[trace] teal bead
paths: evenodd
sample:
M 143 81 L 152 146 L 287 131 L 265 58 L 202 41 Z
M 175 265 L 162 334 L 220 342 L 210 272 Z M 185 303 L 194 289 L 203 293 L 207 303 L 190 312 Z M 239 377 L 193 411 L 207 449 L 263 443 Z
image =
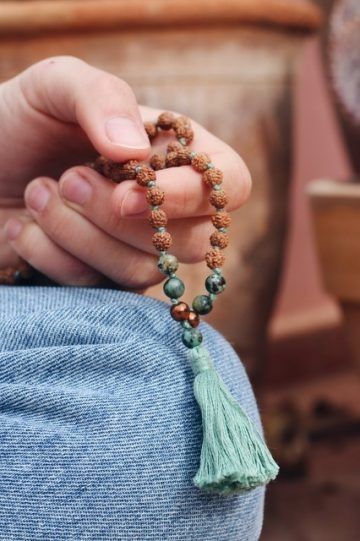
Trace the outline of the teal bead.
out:
M 226 282 L 223 276 L 216 274 L 212 274 L 207 277 L 205 282 L 205 286 L 208 292 L 216 295 L 220 293 L 224 290 L 226 286 Z
M 164 254 L 159 257 L 158 264 L 158 269 L 164 274 L 170 275 L 176 272 L 178 268 L 179 264 L 178 260 L 175 255 L 169 254 Z
M 192 305 L 194 310 L 197 314 L 204 315 L 208 314 L 212 309 L 213 307 L 212 302 L 208 295 L 199 295 L 194 298 L 193 303 Z
M 182 296 L 185 290 L 185 286 L 184 284 L 179 278 L 175 277 L 170 277 L 164 284 L 163 288 L 164 292 L 168 297 L 172 299 L 176 299 Z
M 189 348 L 193 348 L 200 345 L 203 339 L 202 333 L 196 328 L 192 328 L 190 329 L 184 329 L 182 336 L 182 341 L 185 346 Z

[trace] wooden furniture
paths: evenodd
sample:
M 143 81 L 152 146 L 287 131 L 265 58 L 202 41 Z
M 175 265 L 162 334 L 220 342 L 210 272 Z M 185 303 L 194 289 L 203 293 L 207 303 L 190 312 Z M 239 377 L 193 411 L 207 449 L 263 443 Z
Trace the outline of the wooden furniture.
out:
M 140 102 L 162 109 L 171 109 L 191 116 L 238 150 L 248 164 L 254 183 L 253 193 L 249 203 L 234 214 L 232 232 L 232 249 L 228 251 L 225 274 L 231 277 L 228 287 L 212 316 L 207 319 L 231 341 L 252 371 L 261 364 L 267 325 L 275 296 L 281 268 L 283 245 L 286 234 L 290 159 L 291 155 L 291 121 L 292 89 L 297 57 L 305 36 L 316 29 L 320 22 L 319 10 L 308 0 L 224 0 L 220 3 L 216 0 L 175 0 L 63 1 L 46 1 L 0 2 L 0 80 L 7 79 L 30 64 L 44 57 L 61 54 L 78 56 L 127 80 L 133 87 Z M 182 270 L 186 283 L 190 284 L 188 301 L 203 287 L 204 275 L 203 264 Z M 149 294 L 161 297 L 158 287 L 150 289 Z

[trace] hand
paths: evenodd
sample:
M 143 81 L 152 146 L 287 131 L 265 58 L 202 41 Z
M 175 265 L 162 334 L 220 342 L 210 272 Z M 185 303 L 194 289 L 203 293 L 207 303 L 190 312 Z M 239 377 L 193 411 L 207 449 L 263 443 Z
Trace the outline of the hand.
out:
M 145 288 L 162 280 L 156 266 L 156 251 L 151 244 L 151 227 L 146 223 L 147 209 L 145 191 L 132 180 L 115 185 L 91 169 L 80 164 L 94 159 L 99 153 L 121 163 L 130 159 L 146 160 L 150 154 L 150 144 L 143 127 L 143 121 L 156 119 L 160 111 L 138 106 L 132 90 L 124 81 L 90 66 L 79 59 L 68 57 L 55 57 L 36 64 L 10 81 L 0 85 L 0 116 L 2 120 L 2 131 L 0 135 L 0 220 L 7 221 L 0 242 L 0 267 L 13 264 L 18 255 L 57 283 L 71 285 L 101 285 L 105 277 L 126 288 Z M 209 216 L 213 211 L 207 201 L 207 190 L 200 177 L 189 165 L 160 171 L 156 174 L 159 186 L 166 192 L 164 208 L 169 218 L 169 229 L 174 241 L 171 251 L 183 262 L 194 262 L 202 260 L 207 249 L 212 226 Z M 224 172 L 224 188 L 229 196 L 228 210 L 234 210 L 244 203 L 250 193 L 250 176 L 241 158 L 229 147 L 193 121 L 195 135 L 192 150 L 209 153 L 214 164 Z

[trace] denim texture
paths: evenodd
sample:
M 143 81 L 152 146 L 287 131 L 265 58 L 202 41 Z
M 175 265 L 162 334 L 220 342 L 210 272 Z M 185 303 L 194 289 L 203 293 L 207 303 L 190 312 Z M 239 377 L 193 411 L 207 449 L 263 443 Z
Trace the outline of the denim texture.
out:
M 260 488 L 245 494 L 225 498 L 200 492 L 190 481 L 197 471 L 202 440 L 201 417 L 192 392 L 193 376 L 187 358 L 187 349 L 181 344 L 179 324 L 172 320 L 167 306 L 159 301 L 131 293 L 99 289 L 44 287 L 1 287 L 0 294 L 0 541 L 80 541 L 149 540 L 254 541 L 259 538 L 262 521 L 264 489 Z M 256 403 L 244 369 L 234 351 L 224 338 L 206 324 L 201 324 L 205 341 L 218 371 L 250 417 L 260 426 Z

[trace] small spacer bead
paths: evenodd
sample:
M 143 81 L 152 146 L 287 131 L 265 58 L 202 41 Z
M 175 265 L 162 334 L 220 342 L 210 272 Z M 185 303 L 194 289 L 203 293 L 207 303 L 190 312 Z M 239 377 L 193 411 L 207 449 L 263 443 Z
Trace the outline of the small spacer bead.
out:
M 231 218 L 229 214 L 225 211 L 221 210 L 222 211 L 217 211 L 213 216 L 212 214 L 211 218 L 213 225 L 217 228 L 227 227 L 229 226 L 231 222 Z
M 166 227 L 162 226 L 160 226 L 156 228 L 158 232 L 162 233 L 166 231 Z
M 199 153 L 193 158 L 191 163 L 194 169 L 199 172 L 203 172 L 207 170 L 208 164 L 210 160 L 210 157 L 205 153 Z
M 153 234 L 152 241 L 154 246 L 157 250 L 162 251 L 167 250 L 172 244 L 172 239 L 171 234 L 165 231 L 163 232 L 157 232 Z
M 225 257 L 222 252 L 221 252 L 217 250 L 213 249 L 211 250 L 210 250 L 206 253 L 205 258 L 207 265 L 210 269 L 214 269 L 223 265 L 225 261 Z
M 193 133 L 189 119 L 183 116 L 179 116 L 181 117 L 176 118 L 173 124 L 173 128 L 177 137 L 177 138 L 182 145 L 186 145 L 190 143 L 193 139 L 194 134 Z
M 213 169 L 207 169 L 207 170 L 203 172 L 202 178 L 206 185 L 210 186 L 214 186 L 220 184 L 222 184 L 221 183 L 223 179 L 223 174 L 221 170 L 215 168 Z
M 207 164 L 207 168 L 210 169 L 214 169 L 215 167 L 213 163 L 211 162 Z
M 152 188 L 156 186 L 156 182 L 154 181 L 149 181 L 147 185 L 148 188 Z
M 219 231 L 215 231 L 211 234 L 210 239 L 210 243 L 213 247 L 217 247 L 221 249 L 225 249 L 228 246 L 229 242 L 229 236 L 225 233 L 223 233 Z
M 168 220 L 167 217 L 166 213 L 164 211 L 160 209 L 155 209 L 157 210 L 152 210 L 150 215 L 148 219 L 149 224 L 154 228 L 158 228 L 166 226 Z
M 164 201 L 165 197 L 165 195 L 164 191 L 156 187 L 154 188 L 148 189 L 146 192 L 146 199 L 149 204 L 159 206 L 157 205 L 161 205 Z
M 163 130 L 168 130 L 172 128 L 175 120 L 175 117 L 173 113 L 169 112 L 163 112 L 163 113 L 159 115 L 156 125 Z
M 148 167 L 142 167 L 140 171 L 137 171 L 136 175 L 136 179 L 137 183 L 141 186 L 147 186 L 150 181 L 156 181 L 156 175 L 155 171 Z

